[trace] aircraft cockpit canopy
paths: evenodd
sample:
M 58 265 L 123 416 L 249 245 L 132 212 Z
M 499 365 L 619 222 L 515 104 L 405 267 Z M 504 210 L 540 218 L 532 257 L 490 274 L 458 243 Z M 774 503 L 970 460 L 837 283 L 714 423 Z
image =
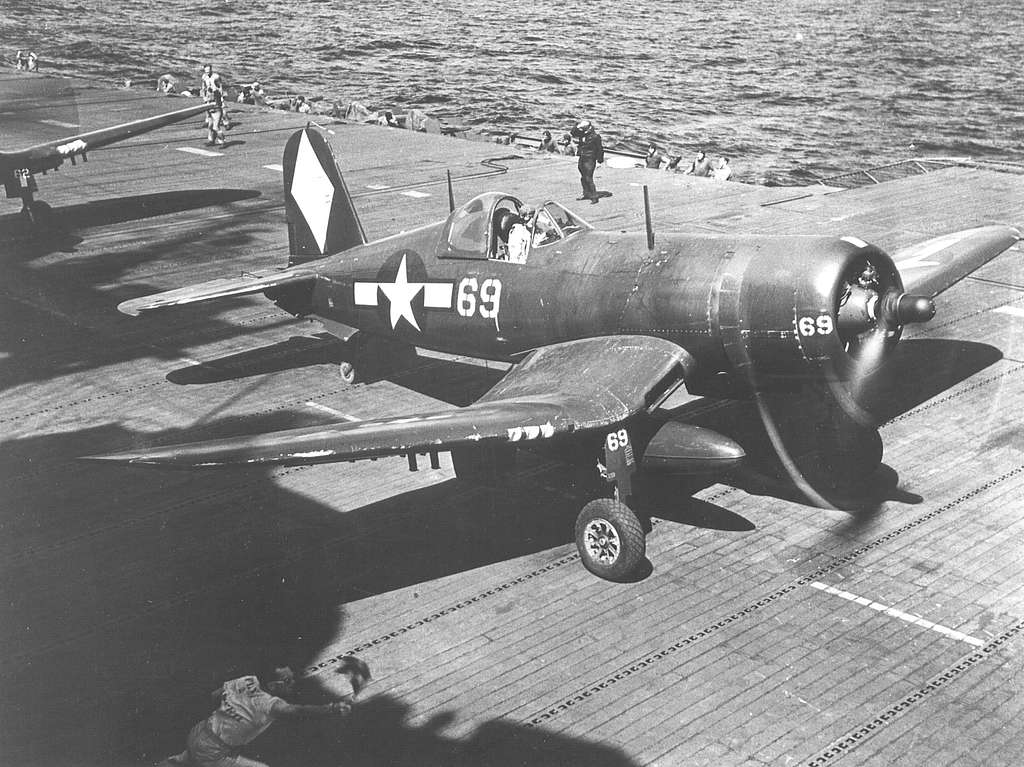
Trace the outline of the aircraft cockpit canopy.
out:
M 485 193 L 472 199 L 451 214 L 442 240 L 444 252 L 439 255 L 454 258 L 503 260 L 515 263 L 525 263 L 532 249 L 545 247 L 566 238 L 589 226 L 556 202 L 548 202 L 538 209 L 524 203 L 516 197 L 499 193 Z

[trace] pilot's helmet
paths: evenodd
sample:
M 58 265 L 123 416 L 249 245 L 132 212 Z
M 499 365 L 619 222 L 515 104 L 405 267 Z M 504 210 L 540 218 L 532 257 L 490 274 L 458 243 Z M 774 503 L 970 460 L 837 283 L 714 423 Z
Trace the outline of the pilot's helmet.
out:
M 519 214 L 522 219 L 527 222 L 536 214 L 536 209 L 532 204 L 525 203 L 520 207 Z

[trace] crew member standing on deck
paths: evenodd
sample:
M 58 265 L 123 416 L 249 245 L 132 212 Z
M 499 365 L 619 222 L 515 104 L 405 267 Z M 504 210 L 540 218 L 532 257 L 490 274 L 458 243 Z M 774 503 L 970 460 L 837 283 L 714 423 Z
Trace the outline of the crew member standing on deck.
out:
M 220 145 L 224 145 L 224 98 L 222 90 L 213 90 L 209 93 L 211 97 L 208 101 L 210 108 L 207 119 L 208 135 L 207 146 Z
M 223 85 L 220 75 L 213 70 L 212 64 L 206 63 L 203 67 L 203 73 L 201 79 L 200 96 L 206 101 L 213 101 L 212 92 L 219 91 L 223 94 Z
M 225 123 L 224 90 L 220 75 L 213 70 L 212 64 L 206 63 L 203 67 L 203 73 L 201 78 L 200 95 L 203 100 L 211 105 L 206 120 L 208 131 L 207 146 L 224 145 L 224 130 L 228 127 Z
M 574 136 L 578 141 L 578 169 L 580 174 L 583 193 L 579 200 L 588 199 L 592 204 L 596 204 L 600 199 L 593 178 L 596 167 L 604 161 L 604 154 L 601 138 L 589 120 L 584 120 L 577 124 L 572 132 Z

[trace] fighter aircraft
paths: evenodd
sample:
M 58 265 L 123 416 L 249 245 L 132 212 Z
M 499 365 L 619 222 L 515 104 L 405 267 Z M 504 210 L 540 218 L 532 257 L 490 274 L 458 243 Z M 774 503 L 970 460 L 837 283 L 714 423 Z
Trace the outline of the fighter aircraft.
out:
M 987 226 L 940 237 L 896 254 L 895 258 L 855 237 L 674 234 L 635 233 L 599 231 L 555 201 L 524 212 L 522 200 L 502 193 L 483 193 L 455 209 L 441 222 L 373 242 L 367 240 L 331 150 L 321 133 L 307 127 L 290 136 L 283 159 L 290 265 L 126 301 L 117 308 L 128 315 L 259 292 L 293 315 L 317 318 L 350 350 L 341 372 L 352 381 L 375 349 L 390 355 L 415 347 L 516 363 L 494 387 L 468 407 L 133 451 L 90 458 L 171 467 L 298 465 L 406 455 L 413 470 L 421 454 L 436 468 L 438 451 L 450 451 L 457 474 L 472 477 L 510 465 L 515 451 L 550 446 L 591 474 L 596 492 L 577 517 L 574 533 L 583 564 L 594 573 L 610 580 L 629 579 L 646 560 L 644 524 L 630 505 L 645 478 L 724 475 L 745 459 L 745 447 L 721 433 L 673 419 L 659 406 L 678 388 L 718 397 L 804 397 L 865 374 L 893 350 L 905 325 L 932 319 L 935 296 L 1018 241 L 1019 233 L 1011 227 Z M 811 448 L 844 458 L 823 463 L 831 471 L 869 475 L 881 462 L 881 441 L 876 427 L 841 423 L 812 426 Z M 777 448 L 799 470 L 798 454 L 781 435 Z M 515 226 L 527 227 L 526 247 L 511 252 Z M 773 442 L 784 427 L 768 423 Z
M 34 223 L 46 209 L 34 200 L 37 190 L 36 174 L 56 170 L 67 160 L 74 165 L 79 156 L 86 162 L 88 152 L 180 121 L 207 111 L 209 106 L 204 103 L 126 123 L 32 145 L 18 150 L 0 150 L 0 180 L 3 184 L 8 198 L 20 197 L 23 204 L 22 212 Z M 4 116 L 9 119 L 18 117 L 18 99 L 14 98 L 5 105 Z M 39 111 L 41 105 L 33 103 L 34 111 Z M 50 120 L 68 126 L 73 124 Z M 46 82 L 54 78 L 40 78 Z M 29 85 L 36 85 L 34 79 Z

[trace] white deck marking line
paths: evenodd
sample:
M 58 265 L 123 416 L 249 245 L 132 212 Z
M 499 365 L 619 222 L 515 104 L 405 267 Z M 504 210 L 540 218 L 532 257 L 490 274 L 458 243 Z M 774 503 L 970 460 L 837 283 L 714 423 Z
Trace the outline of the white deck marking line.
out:
M 389 185 L 373 184 L 366 184 L 366 188 L 379 191 L 391 188 Z
M 176 147 L 177 151 L 194 154 L 207 157 L 218 157 L 223 156 L 223 152 L 218 152 L 192 147 Z
M 423 198 L 430 197 L 431 194 L 414 190 L 402 191 L 401 194 L 407 196 L 415 198 Z
M 280 164 L 268 164 L 263 166 L 263 168 L 270 170 L 279 172 L 283 172 L 283 166 Z
M 993 309 L 993 312 L 1024 318 L 1024 308 L 1013 306 L 1003 306 Z
M 966 642 L 977 647 L 984 646 L 984 642 L 978 639 L 919 617 L 904 612 L 895 608 L 884 605 L 842 590 L 837 589 L 817 581 L 809 583 L 814 588 L 870 608 L 895 618 L 933 630 L 950 638 Z
M 361 419 L 341 412 L 337 410 L 313 401 L 307 401 L 305 404 L 310 407 L 344 419 L 351 422 L 360 422 Z
M 67 128 L 78 128 L 79 124 L 67 122 L 55 119 L 40 119 L 39 122 L 50 125 L 58 127 Z

